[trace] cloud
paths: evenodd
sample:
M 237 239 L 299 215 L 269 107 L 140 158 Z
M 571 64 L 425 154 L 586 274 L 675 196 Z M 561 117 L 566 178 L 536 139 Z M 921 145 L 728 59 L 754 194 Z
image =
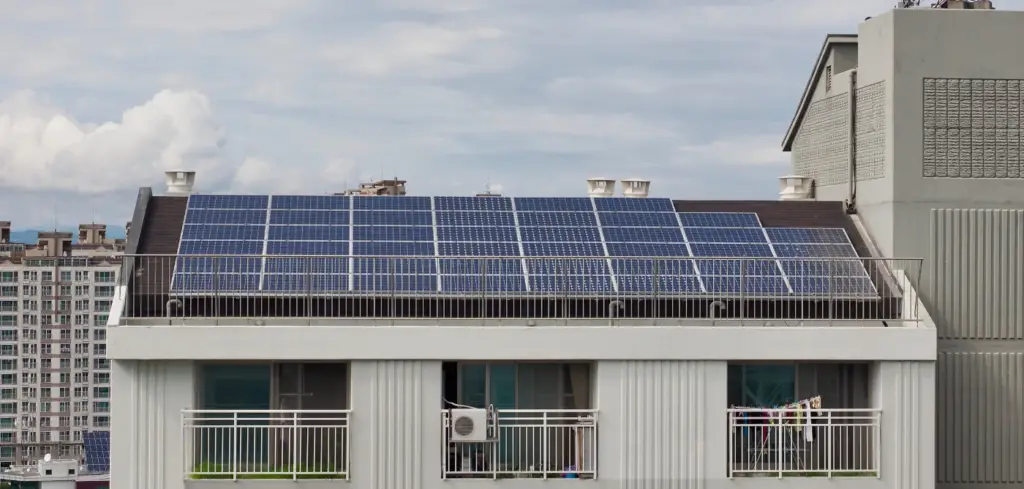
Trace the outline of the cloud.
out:
M 196 92 L 161 91 L 144 103 L 124 111 L 120 120 L 98 123 L 82 123 L 33 92 L 23 90 L 0 102 L 0 187 L 97 193 L 136 187 L 143 183 L 150 182 L 162 171 L 173 169 L 195 169 L 212 181 L 222 178 L 226 169 L 222 154 L 226 133 L 214 117 L 208 97 Z
M 773 166 L 782 169 L 789 161 L 789 155 L 783 152 L 778 144 L 778 137 L 774 134 L 766 134 L 718 139 L 704 144 L 680 146 L 677 158 L 685 164 L 720 165 L 736 167 L 753 166 Z

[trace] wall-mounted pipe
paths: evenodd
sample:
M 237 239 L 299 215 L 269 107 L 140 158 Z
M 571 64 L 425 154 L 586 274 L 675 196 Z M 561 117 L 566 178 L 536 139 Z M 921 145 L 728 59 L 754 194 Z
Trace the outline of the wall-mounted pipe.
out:
M 857 177 L 856 173 L 857 131 L 857 72 L 856 68 L 849 71 L 849 121 L 848 146 L 849 150 L 848 159 L 848 176 L 849 182 L 848 197 L 845 203 L 846 213 L 855 215 L 857 211 L 856 207 Z

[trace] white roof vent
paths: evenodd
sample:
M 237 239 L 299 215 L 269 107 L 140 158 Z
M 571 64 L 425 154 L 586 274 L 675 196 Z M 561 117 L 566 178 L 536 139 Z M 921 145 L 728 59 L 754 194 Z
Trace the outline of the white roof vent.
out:
M 588 191 L 588 195 L 592 197 L 614 197 L 616 182 L 614 179 L 609 179 L 601 177 L 596 177 L 587 179 Z
M 165 181 L 168 195 L 187 195 L 191 194 L 193 189 L 196 173 L 195 171 L 182 171 L 165 171 Z
M 780 188 L 779 197 L 779 201 L 808 200 L 814 200 L 813 189 L 813 178 L 796 175 L 785 176 L 779 177 L 779 184 Z
M 650 180 L 636 178 L 622 179 L 623 189 L 623 197 L 641 198 L 648 198 L 651 182 Z

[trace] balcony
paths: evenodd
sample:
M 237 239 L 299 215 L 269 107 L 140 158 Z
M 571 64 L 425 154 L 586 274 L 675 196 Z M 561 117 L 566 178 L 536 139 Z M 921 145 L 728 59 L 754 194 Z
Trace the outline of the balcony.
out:
M 562 409 L 558 410 L 513 409 L 493 411 L 494 423 L 488 428 L 487 441 L 453 441 L 453 430 L 457 429 L 453 420 L 453 411 L 443 410 L 441 419 L 446 459 L 441 476 L 446 479 L 467 478 L 501 479 L 514 478 L 569 478 L 592 479 L 597 477 L 597 435 L 598 423 L 597 410 Z
M 151 324 L 172 320 L 177 324 L 227 324 L 260 321 L 264 324 L 285 323 L 371 324 L 425 323 L 565 325 L 570 322 L 603 326 L 611 324 L 675 325 L 747 323 L 761 325 L 770 320 L 782 324 L 853 324 L 895 327 L 920 323 L 919 302 L 910 285 L 918 281 L 921 260 L 861 258 L 526 257 L 268 256 L 135 256 L 125 256 L 123 276 L 130 277 L 121 318 L 127 324 Z
M 881 409 L 781 409 L 729 408 L 728 412 L 729 450 L 728 474 L 729 478 L 746 477 L 880 477 L 881 453 L 880 423 Z
M 347 410 L 185 410 L 182 415 L 185 454 L 184 470 L 185 478 L 230 480 L 253 479 L 349 479 L 349 423 L 351 412 Z

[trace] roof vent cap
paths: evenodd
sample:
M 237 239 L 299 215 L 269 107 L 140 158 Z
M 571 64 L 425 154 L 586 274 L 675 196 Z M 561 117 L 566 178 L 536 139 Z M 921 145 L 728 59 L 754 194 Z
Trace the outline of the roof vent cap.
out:
M 602 177 L 595 177 L 587 179 L 588 191 L 588 195 L 592 197 L 613 197 L 615 192 L 616 182 L 614 179 L 609 179 Z
M 797 175 L 779 176 L 779 187 L 780 185 L 779 200 L 782 201 L 813 200 L 813 178 Z
M 195 171 L 174 170 L 176 171 L 168 171 L 164 172 L 167 189 L 166 191 L 167 195 L 187 195 L 191 194 L 193 189 L 196 173 Z
M 650 180 L 637 178 L 622 179 L 623 189 L 623 197 L 640 198 L 648 198 L 651 182 Z

